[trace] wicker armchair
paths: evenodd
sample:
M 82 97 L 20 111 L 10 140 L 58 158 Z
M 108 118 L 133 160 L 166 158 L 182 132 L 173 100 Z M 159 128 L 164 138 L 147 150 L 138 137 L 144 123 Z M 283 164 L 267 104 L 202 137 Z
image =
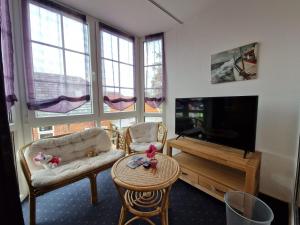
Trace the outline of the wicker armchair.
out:
M 150 144 L 154 144 L 158 149 L 159 152 L 163 152 L 163 151 L 167 136 L 167 129 L 165 125 L 161 122 L 159 123 L 155 123 L 158 127 L 156 137 L 154 142 L 135 143 L 133 140 L 131 133 L 131 127 L 141 125 L 147 123 L 142 123 L 134 125 L 131 126 L 126 129 L 125 134 L 126 148 L 127 154 L 130 154 L 136 152 L 142 152 L 148 149 L 150 145 Z M 138 148 L 134 148 L 137 146 L 138 146 Z
M 73 171 L 73 173 L 68 175 L 64 177 L 59 177 L 56 179 L 49 179 L 48 182 L 40 183 L 35 177 L 36 171 L 34 167 L 32 167 L 32 155 L 35 151 L 30 147 L 38 141 L 31 142 L 20 149 L 18 153 L 20 157 L 21 166 L 27 182 L 29 189 L 30 225 L 35 225 L 36 217 L 36 198 L 46 193 L 80 180 L 85 178 L 89 178 L 91 187 L 91 201 L 93 204 L 97 202 L 97 185 L 96 178 L 98 173 L 109 168 L 120 158 L 124 156 L 124 152 L 116 150 L 114 148 L 122 150 L 125 150 L 125 139 L 118 131 L 105 129 L 108 134 L 107 136 L 112 140 L 114 140 L 114 147 L 109 151 L 101 153 L 96 157 L 88 158 L 82 158 L 82 163 L 83 167 L 91 164 L 84 161 L 87 160 L 93 160 L 94 166 L 88 168 L 84 168 L 79 171 Z M 73 135 L 71 134 L 62 135 L 46 138 L 47 139 L 67 137 L 67 135 Z M 67 162 L 56 168 L 67 166 Z M 99 163 L 95 164 L 96 160 L 100 160 Z M 43 172 L 41 168 L 38 172 Z

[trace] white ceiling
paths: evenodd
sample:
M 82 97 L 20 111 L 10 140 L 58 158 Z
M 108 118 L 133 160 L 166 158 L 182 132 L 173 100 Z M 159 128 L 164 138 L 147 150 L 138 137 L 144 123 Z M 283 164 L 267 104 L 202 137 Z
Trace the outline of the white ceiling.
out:
M 166 31 L 177 25 L 179 23 L 159 9 L 147 0 L 57 0 L 63 3 L 97 18 L 110 25 L 128 32 L 135 35 L 140 36 Z M 184 22 L 189 18 L 194 16 L 212 4 L 216 0 L 155 0 L 155 2 L 162 6 L 176 17 Z

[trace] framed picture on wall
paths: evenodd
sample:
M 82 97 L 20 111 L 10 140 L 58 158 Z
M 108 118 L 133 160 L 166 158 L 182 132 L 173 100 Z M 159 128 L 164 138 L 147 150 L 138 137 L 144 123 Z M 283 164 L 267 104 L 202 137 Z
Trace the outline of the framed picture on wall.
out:
M 214 84 L 227 82 L 248 80 L 257 79 L 257 66 L 258 46 L 258 42 L 253 43 L 236 48 L 218 53 L 211 56 L 211 83 Z

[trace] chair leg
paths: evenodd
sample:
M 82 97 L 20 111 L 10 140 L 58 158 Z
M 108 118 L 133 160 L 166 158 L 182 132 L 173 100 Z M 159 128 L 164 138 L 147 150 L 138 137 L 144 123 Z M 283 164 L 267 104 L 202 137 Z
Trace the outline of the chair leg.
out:
M 90 182 L 91 194 L 91 202 L 92 204 L 96 204 L 97 202 L 97 182 L 96 180 L 97 174 L 94 174 L 89 177 Z
M 33 194 L 29 194 L 29 203 L 30 219 L 30 225 L 35 225 L 36 223 L 36 198 Z

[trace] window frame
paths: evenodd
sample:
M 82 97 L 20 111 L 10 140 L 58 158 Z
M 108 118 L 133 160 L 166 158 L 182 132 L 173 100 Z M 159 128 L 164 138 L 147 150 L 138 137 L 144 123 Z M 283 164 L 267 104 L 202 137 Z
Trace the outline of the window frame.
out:
M 137 97 L 137 100 L 135 104 L 135 110 L 131 111 L 108 112 L 104 112 L 104 100 L 103 89 L 102 76 L 103 78 L 102 69 L 102 44 L 101 29 L 104 28 L 106 32 L 111 33 L 119 37 L 123 37 L 128 40 L 130 35 L 126 33 L 117 30 L 113 28 L 111 31 L 107 31 L 107 25 L 100 22 L 96 26 L 97 53 L 98 71 L 98 89 L 99 99 L 98 99 L 100 111 L 100 120 L 110 120 L 125 119 L 135 117 L 137 122 L 141 121 L 140 120 L 139 112 L 140 110 L 139 101 L 139 97 Z M 138 86 L 140 81 L 137 75 L 139 72 L 138 66 L 139 64 L 139 57 L 137 57 L 138 49 L 138 38 L 135 37 L 133 40 L 133 72 L 134 96 L 135 96 L 139 96 Z M 116 62 L 123 63 L 118 61 Z M 119 48 L 118 51 L 119 53 Z
M 52 125 L 64 123 L 73 123 L 79 120 L 82 121 L 87 121 L 94 120 L 96 121 L 99 116 L 99 108 L 97 98 L 98 96 L 96 88 L 97 88 L 96 71 L 97 71 L 94 59 L 96 57 L 96 53 L 92 46 L 95 46 L 93 38 L 95 34 L 94 27 L 95 20 L 92 17 L 86 16 L 87 41 L 88 43 L 88 54 L 80 52 L 75 50 L 69 49 L 64 47 L 63 17 L 73 19 L 82 22 L 76 18 L 64 12 L 54 8 L 50 8 L 42 3 L 39 3 L 35 1 L 30 1 L 30 3 L 43 8 L 47 10 L 52 11 L 60 15 L 61 21 L 62 43 L 62 47 L 55 46 L 50 44 L 35 41 L 31 39 L 31 43 L 36 43 L 41 44 L 48 47 L 53 47 L 57 49 L 61 49 L 63 51 L 64 75 L 66 77 L 66 63 L 65 52 L 68 51 L 73 53 L 77 53 L 83 55 L 88 55 L 89 57 L 90 76 L 91 100 L 90 99 L 91 104 L 92 112 L 88 114 L 70 115 L 64 115 L 44 117 L 36 117 L 36 110 L 30 110 L 26 107 L 27 116 L 27 120 L 31 127 L 35 127 L 45 125 Z M 26 81 L 23 79 L 24 85 L 26 85 Z
M 93 114 L 85 115 L 58 116 L 39 118 L 35 117 L 35 111 L 27 110 L 25 94 L 26 81 L 23 76 L 25 69 L 24 56 L 23 52 L 24 48 L 23 42 L 22 27 L 21 5 L 20 1 L 14 1 L 14 14 L 14 25 L 13 29 L 15 33 L 14 41 L 16 42 L 16 54 L 17 59 L 16 64 L 18 71 L 16 82 L 18 82 L 20 94 L 20 108 L 17 117 L 20 117 L 20 130 L 18 141 L 21 146 L 32 141 L 32 128 L 43 126 L 53 126 L 61 124 L 69 124 L 81 122 L 89 122 L 94 121 L 97 127 L 101 126 L 100 122 L 104 120 L 115 120 L 132 118 L 136 118 L 136 122 L 143 122 L 145 116 L 158 117 L 162 117 L 162 120 L 165 121 L 165 104 L 163 103 L 163 114 L 152 114 L 144 113 L 144 79 L 143 54 L 144 50 L 143 45 L 144 38 L 135 37 L 133 44 L 133 66 L 134 84 L 135 86 L 134 93 L 137 98 L 136 105 L 136 110 L 131 112 L 124 112 L 104 113 L 103 104 L 102 75 L 101 55 L 100 30 L 99 24 L 101 21 L 93 17 L 87 15 L 86 20 L 88 33 L 87 38 L 89 42 L 90 68 L 91 76 L 91 95 L 93 95 L 91 101 L 93 108 Z M 57 11 L 54 8 L 53 11 Z
M 145 82 L 145 67 L 149 67 L 150 65 L 145 66 L 145 61 L 144 48 L 146 40 L 145 37 L 141 39 L 140 44 L 141 42 L 140 49 L 140 64 L 141 70 L 140 68 L 141 80 L 141 84 L 140 82 L 141 88 L 141 95 L 142 101 L 141 108 L 142 106 L 141 113 L 141 121 L 145 122 L 145 117 L 160 117 L 162 118 L 162 122 L 165 123 L 166 119 L 166 104 L 164 101 L 161 105 L 162 109 L 162 112 L 157 113 L 153 113 L 145 112 L 145 104 L 146 104 L 144 100 L 145 96 L 145 89 L 146 91 Z M 161 61 L 163 62 L 159 64 L 154 64 L 150 66 L 154 66 L 161 65 L 163 69 L 165 61 Z

